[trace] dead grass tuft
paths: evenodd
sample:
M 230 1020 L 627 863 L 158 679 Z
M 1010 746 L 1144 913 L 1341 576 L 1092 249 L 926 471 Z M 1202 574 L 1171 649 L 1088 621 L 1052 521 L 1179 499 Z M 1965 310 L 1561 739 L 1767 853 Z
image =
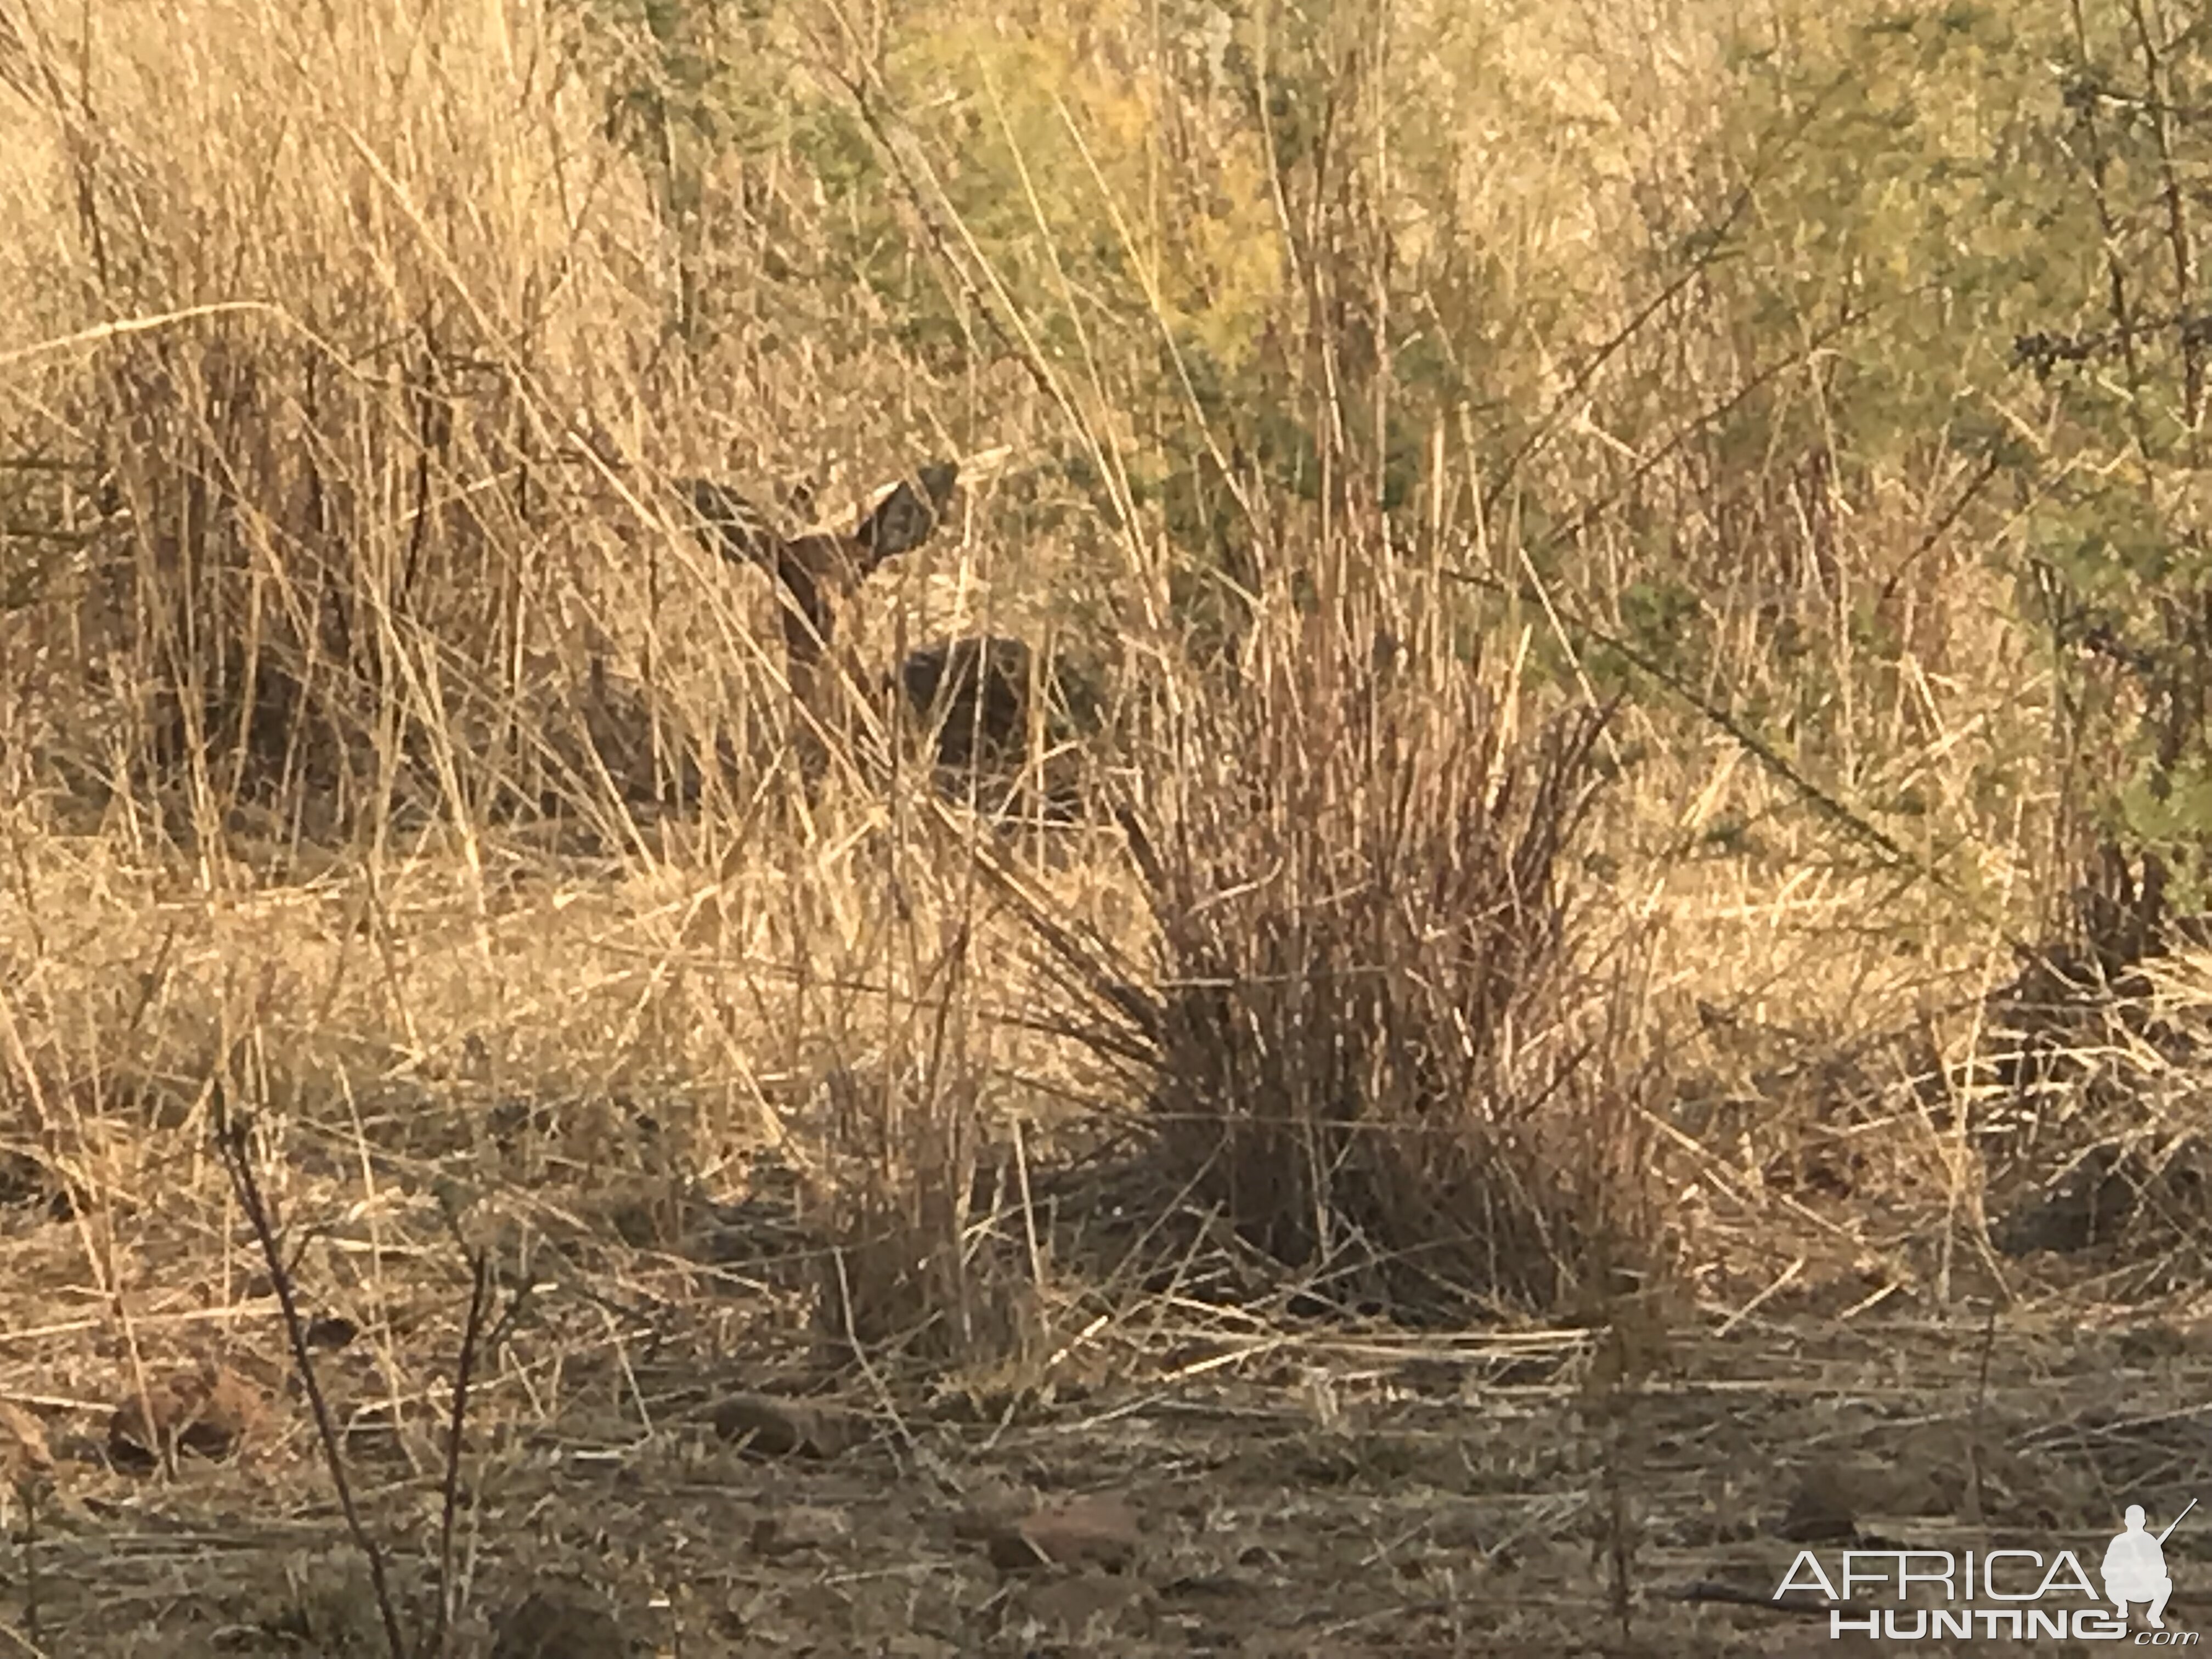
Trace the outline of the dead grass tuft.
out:
M 1624 1032 L 1576 964 L 1577 927 L 1590 896 L 1566 878 L 1567 860 L 1601 785 L 1594 749 L 1606 720 L 1596 710 L 1553 715 L 1523 731 L 1522 686 L 1430 644 L 1412 652 L 1378 635 L 1349 604 L 1262 619 L 1237 683 L 1194 681 L 1169 765 L 1143 774 L 1130 817 L 1158 931 L 1158 989 L 1147 1001 L 1048 919 L 1039 921 L 1103 1055 L 1150 1061 L 1150 1117 L 1166 1183 L 1337 1305 L 1382 1302 L 1402 1310 L 1477 1303 L 1552 1306 L 1646 1257 L 1644 1136 L 1623 1079 Z

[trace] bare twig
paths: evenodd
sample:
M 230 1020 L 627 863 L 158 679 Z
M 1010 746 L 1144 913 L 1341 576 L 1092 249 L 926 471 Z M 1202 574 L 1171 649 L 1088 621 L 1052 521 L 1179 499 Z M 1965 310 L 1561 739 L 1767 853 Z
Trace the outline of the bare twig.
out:
M 254 1171 L 248 1144 L 250 1121 L 232 1114 L 220 1079 L 211 1084 L 215 1126 L 220 1151 L 241 1207 L 262 1249 L 291 1351 L 293 1364 L 310 1407 L 321 1449 L 349 1535 L 365 1557 L 392 1659 L 410 1659 L 390 1586 L 384 1556 L 360 1518 L 331 1410 L 318 1378 L 307 1341 L 307 1324 L 299 1310 L 294 1282 L 285 1263 L 276 1226 Z
M 440 1659 L 446 1654 L 454 1607 L 453 1537 L 458 1504 L 459 1474 L 469 1390 L 491 1293 L 491 1279 L 487 1255 L 480 1249 L 471 1254 L 471 1290 L 456 1366 L 443 1476 L 434 1623 L 428 1651 Z
M 25 1514 L 21 1546 L 24 1582 L 24 1632 L 30 1647 L 38 1648 L 43 1640 L 40 1626 L 40 1578 L 39 1570 L 38 1528 L 40 1483 L 34 1475 L 19 1482 L 18 1492 Z

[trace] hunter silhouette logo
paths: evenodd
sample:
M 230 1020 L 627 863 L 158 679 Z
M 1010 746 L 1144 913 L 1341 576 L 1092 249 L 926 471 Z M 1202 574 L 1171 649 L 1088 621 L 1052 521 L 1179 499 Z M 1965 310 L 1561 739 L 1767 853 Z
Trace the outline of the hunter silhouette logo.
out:
M 2124 1530 L 2112 1539 L 2104 1559 L 2101 1579 L 2123 1624 L 2128 1620 L 2130 1602 L 2148 1602 L 2147 1623 L 2154 1629 L 2164 1629 L 2163 1614 L 2173 1588 L 2163 1559 L 2163 1543 L 2197 1503 L 2194 1498 L 2164 1531 L 2154 1535 L 2146 1531 L 2146 1514 L 2142 1505 L 2130 1505 L 2124 1513 Z
M 2152 1533 L 2142 1504 L 2126 1508 L 2124 1529 L 2111 1540 L 2101 1561 L 2101 1595 L 2086 1562 L 2071 1549 L 2047 1551 L 2014 1546 L 1960 1552 L 1929 1549 L 1846 1547 L 1834 1571 L 1810 1549 L 1801 1551 L 1772 1595 L 1775 1601 L 1811 1591 L 1826 1601 L 1832 1641 L 1855 1636 L 1895 1642 L 1948 1638 L 2018 1643 L 2056 1639 L 2129 1642 L 2138 1647 L 2197 1646 L 2199 1633 L 2166 1629 L 2166 1615 L 2173 1585 L 2164 1553 L 2165 1543 L 2197 1504 L 2193 1498 L 2162 1531 Z M 2144 1628 L 2133 1629 L 2130 1610 L 2137 1603 L 2145 1608 Z

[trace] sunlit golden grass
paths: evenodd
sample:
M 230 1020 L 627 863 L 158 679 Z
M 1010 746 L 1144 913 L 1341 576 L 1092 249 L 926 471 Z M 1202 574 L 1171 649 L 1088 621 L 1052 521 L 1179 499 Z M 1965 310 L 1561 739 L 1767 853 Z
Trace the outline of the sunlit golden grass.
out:
M 151 1091 L 191 1109 L 250 1045 L 280 1104 L 409 1097 L 422 1124 L 538 1095 L 591 1097 L 611 1123 L 647 1095 L 684 1095 L 688 1144 L 664 1165 L 710 1186 L 840 1070 L 901 1070 L 959 1014 L 957 1074 L 1070 1079 L 1085 1052 L 1008 1019 L 1036 998 L 1034 918 L 1114 938 L 1111 973 L 1137 985 L 1162 968 L 1134 916 L 1149 896 L 1110 832 L 1057 851 L 1023 922 L 922 803 L 880 801 L 859 763 L 825 804 L 799 787 L 768 584 L 695 545 L 666 484 L 694 469 L 846 500 L 915 457 L 1010 443 L 1015 465 L 867 593 L 848 622 L 854 659 L 874 665 L 936 633 L 1000 627 L 1091 651 L 1117 679 L 1102 774 L 1175 764 L 1163 734 L 1224 687 L 1180 662 L 1166 503 L 1203 487 L 1280 545 L 1333 544 L 1285 480 L 1242 463 L 1192 376 L 1198 349 L 1320 408 L 1325 374 L 1372 374 L 1357 333 L 1309 336 L 1303 361 L 1253 351 L 1288 284 L 1355 295 L 1361 274 L 1261 256 L 1261 230 L 1299 239 L 1267 179 L 1311 132 L 1252 131 L 1218 79 L 1179 79 L 1180 42 L 1114 17 L 1133 49 L 1093 75 L 1041 44 L 975 96 L 986 122 L 967 168 L 934 105 L 873 130 L 841 100 L 878 71 L 803 20 L 784 20 L 732 73 L 786 125 L 732 152 L 611 142 L 596 76 L 688 97 L 639 37 L 530 6 L 426 17 L 375 4 L 313 15 L 212 4 L 80 43 L 90 82 L 17 87 L 8 190 L 51 234 L 6 255 L 13 433 L 83 469 L 17 493 L 79 540 L 12 543 L 10 773 L 20 790 L 10 1006 L 27 1088 Z M 1486 401 L 1419 416 L 1409 579 L 1383 583 L 1394 626 L 1433 614 L 1437 696 L 1464 657 L 1519 660 L 1533 723 L 1609 691 L 1650 584 L 1687 571 L 1712 651 L 1695 676 L 1630 699 L 1595 751 L 1612 777 L 1564 872 L 1592 916 L 1577 971 L 1646 951 L 1626 1044 L 1663 1079 L 1704 1065 L 1701 1004 L 1750 1029 L 1838 1047 L 1969 1002 L 2037 905 L 2051 828 L 2027 738 L 2038 702 L 1997 584 L 1924 532 L 1956 478 L 1939 459 L 1844 514 L 1838 483 L 1788 448 L 1688 451 L 1613 483 L 1638 409 L 1677 430 L 1773 359 L 1686 302 L 1601 376 L 1571 383 L 1559 362 L 1609 337 L 1650 280 L 1644 192 L 1657 179 L 1693 204 L 1721 143 L 1722 20 L 1678 7 L 1661 74 L 1627 67 L 1607 20 L 1406 18 L 1437 50 L 1358 84 L 1354 109 L 1398 144 L 1406 276 Z M 953 361 L 890 303 L 942 304 L 947 274 L 915 252 L 894 278 L 799 144 L 810 120 L 880 146 L 895 227 L 979 285 L 954 307 L 982 349 Z M 1638 490 L 1675 538 L 1664 558 L 1601 520 L 1566 544 L 1532 528 L 1540 496 Z M 1311 601 L 1289 580 L 1237 599 L 1256 638 Z M 55 63 L 76 22 L 33 8 L 19 31 L 25 63 Z M 958 66 L 908 49 L 878 91 L 953 87 Z M 1512 492 L 1490 490 L 1498 439 L 1549 431 Z M 1827 392 L 1809 372 L 1778 400 L 1777 428 L 1821 415 Z M 1175 263 L 1196 264 L 1115 295 L 1112 259 Z M 1191 149 L 1155 152 L 1154 116 L 1176 107 Z M 1773 748 L 1754 757 L 1712 712 L 1745 718 Z M 975 172 L 1006 164 L 1009 190 L 982 213 Z M 612 436 L 620 466 L 576 441 L 580 421 Z M 74 272 L 98 303 L 56 310 Z M 1269 673 L 1319 672 L 1292 647 Z M 1165 194 L 1125 193 L 1164 164 Z
M 1322 1536 L 1387 1580 L 1391 1652 L 1463 1648 L 1492 1568 L 1534 1563 L 1531 1492 L 1570 1495 L 1577 1640 L 1650 1607 L 1643 1391 L 1684 1330 L 1715 1334 L 1696 1363 L 1784 1378 L 1809 1330 L 1894 1358 L 1969 1307 L 1980 1328 L 2195 1293 L 2206 986 L 2190 955 L 2063 984 L 2081 880 L 2146 731 L 2185 700 L 2096 633 L 2178 609 L 2066 585 L 2109 529 L 2085 481 L 2133 480 L 2197 544 L 2144 423 L 2102 449 L 2063 353 L 2030 365 L 2015 342 L 2108 331 L 2106 261 L 2140 282 L 2178 207 L 2036 171 L 2088 141 L 2050 64 L 2099 61 L 2102 13 L 1656 0 L 1626 7 L 1085 5 L 714 8 L 586 0 L 79 8 L 0 7 L 0 1393 L 82 1443 L 59 1462 L 155 1510 L 96 1440 L 106 1415 L 218 1360 L 272 1408 L 238 1468 L 243 1511 L 321 1455 L 295 1394 L 313 1370 L 339 1405 L 331 1486 L 355 1467 L 413 1623 L 440 1528 L 477 1528 L 467 1559 L 537 1574 L 532 1538 L 583 1528 L 714 1640 L 801 1644 L 763 1583 L 879 1587 L 905 1631 L 931 1571 L 805 1539 L 810 1481 L 949 1509 L 998 1454 L 1042 1486 L 1244 1476 L 1267 1507 L 1316 1484 L 1383 1519 L 1196 1568 L 1241 1499 L 1186 1503 L 1166 1589 L 1283 1587 Z M 774 568 L 702 534 L 696 479 L 744 496 L 774 538 L 866 546 L 864 505 L 920 466 L 989 457 L 839 611 L 818 696 Z M 988 633 L 1085 690 L 1030 722 L 1000 775 L 957 777 L 895 695 L 905 653 Z M 1523 1505 L 1409 1597 L 1400 1497 L 1458 1481 Z M 722 1427 L 756 1394 L 845 1424 L 768 1479 Z M 1217 1381 L 1259 1391 L 1262 1450 L 1223 1455 L 1152 1408 Z M 945 1651 L 1042 1644 L 1005 1584 L 954 1611 Z M 56 1654 L 103 1617 L 166 1632 L 76 1566 Z M 287 1558 L 292 1639 L 340 1648 L 320 1577 Z M 1417 1435 L 1376 1434 L 1422 1366 L 1447 1378 Z M 675 1484 L 713 1522 L 648 1528 L 626 1495 Z M 279 1297 L 359 1336 L 298 1361 Z M 1763 1477 L 1718 1460 L 1701 1511 L 1741 1513 Z M 315 1477 L 283 1549 L 334 1531 Z M 853 1601 L 827 1649 L 868 1647 Z M 2130 406 L 2165 397 L 2154 352 Z
M 1269 1296 L 1364 1252 L 1376 1283 L 1472 1205 L 1546 1267 L 1485 1284 L 1498 1317 L 1604 1303 L 1633 1271 L 1735 1309 L 1802 1259 L 1932 1280 L 1979 1230 L 1980 1176 L 1953 1107 L 1982 1086 L 1986 998 L 2063 907 L 2084 822 L 2051 738 L 2055 671 L 2021 610 L 2009 514 L 1975 495 L 1993 471 L 1931 381 L 1972 405 L 2003 343 L 1933 355 L 1912 273 L 1864 251 L 1923 227 L 1798 224 L 1892 112 L 1893 64 L 1866 76 L 1867 124 L 1830 126 L 1832 19 L 1695 4 L 1506 15 L 1444 7 L 1268 22 L 1042 7 L 1022 30 L 943 6 L 855 34 L 836 11 L 678 19 L 670 37 L 601 7 L 192 4 L 154 16 L 19 7 L 0 43 L 0 204 L 23 229 L 0 257 L 0 747 L 9 870 L 0 886 L 0 1135 L 77 1195 L 78 1245 L 125 1308 L 155 1276 L 101 1218 L 149 1204 L 204 1239 L 230 1202 L 205 1144 L 216 1085 L 256 1117 L 272 1170 L 307 1139 L 467 1195 L 678 1261 L 778 1164 L 811 1217 L 804 1325 L 834 1353 L 1039 1378 L 1206 1252 L 1271 1254 Z M 1104 691 L 1079 759 L 1089 823 L 994 827 L 936 799 L 881 685 L 905 649 L 974 630 L 1079 657 Z M 918 462 L 1009 450 L 840 620 L 861 732 L 808 776 L 770 580 L 700 545 L 678 481 L 726 478 L 789 522 L 829 522 Z M 1115 1256 L 1068 1260 L 1046 1166 L 1108 1150 L 1159 1178 L 1110 1214 Z M 1543 770 L 1541 737 L 1610 707 L 1549 829 L 1497 829 Z M 1376 1002 L 1296 988 L 1328 952 L 1390 989 Z M 1450 1150 L 1358 1167 L 1346 1146 L 1425 1134 Z M 1347 1099 L 1334 1056 L 1366 1043 L 1375 1097 Z M 1340 702 L 1365 674 L 1388 712 L 1356 732 Z M 1502 1123 L 1550 1160 L 1495 1156 Z M 1220 994 L 1220 1054 L 1191 1010 Z M 2044 418 L 2007 385 L 2008 430 Z M 1514 994 L 1477 995 L 1486 951 Z M 315 1203 L 369 1203 L 333 1175 Z

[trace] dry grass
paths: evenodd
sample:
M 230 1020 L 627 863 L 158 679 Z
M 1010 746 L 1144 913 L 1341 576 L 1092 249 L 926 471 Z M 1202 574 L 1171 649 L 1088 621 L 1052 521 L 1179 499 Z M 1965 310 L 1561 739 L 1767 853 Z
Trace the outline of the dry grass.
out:
M 1624 1651 L 1754 1646 L 1654 1599 L 1693 1552 L 1745 1544 L 1689 1515 L 1782 1509 L 1818 1428 L 1791 1402 L 1852 1376 L 1849 1458 L 1881 1462 L 1898 1354 L 2002 1316 L 2015 1376 L 1929 1372 L 1906 1402 L 1975 1426 L 1943 1455 L 2002 1499 L 1907 1493 L 1885 1513 L 2092 1528 L 2091 1446 L 2042 1486 L 1994 1449 L 2079 1405 L 2047 1326 L 2196 1313 L 2204 985 L 2192 957 L 2083 991 L 2021 968 L 2079 869 L 2088 763 L 2050 738 L 2069 706 L 2021 604 L 1984 451 L 1947 426 L 1870 433 L 1841 354 L 1908 350 L 1869 325 L 1868 259 L 1790 243 L 1778 178 L 1817 189 L 1860 131 L 1776 94 L 1758 64 L 1826 63 L 1826 14 L 1365 12 L 1263 20 L 1043 5 L 1006 26 L 962 9 L 633 19 L 616 6 L 62 9 L 0 6 L 0 1400 L 33 1407 L 60 1442 L 48 1606 L 0 1565 L 0 1632 L 54 1653 L 207 1646 L 384 1651 L 386 1612 L 429 1650 L 471 1650 L 517 1581 L 558 1569 L 670 1600 L 682 1651 L 1150 1651 L 1201 1631 L 1261 1652 L 1480 1651 L 1610 1632 Z M 889 562 L 839 620 L 854 716 L 810 766 L 769 578 L 702 547 L 679 480 L 727 477 L 791 532 L 924 461 L 1005 449 L 926 545 Z M 1041 714 L 1018 767 L 1077 821 L 1015 823 L 948 798 L 881 682 L 910 648 L 967 633 L 1006 634 L 1100 688 L 1095 726 L 1050 757 Z M 1005 1482 L 1139 1493 L 1157 1553 L 1081 1617 L 991 1575 L 940 1519 Z M 244 1376 L 270 1418 L 233 1468 L 125 1475 L 95 1443 L 101 1413 L 206 1359 Z M 365 1616 L 315 1469 L 273 1295 L 361 1334 L 318 1361 L 398 1604 Z M 850 1413 L 864 1430 L 782 1495 L 707 1428 L 732 1389 Z M 445 1438 L 477 1261 L 496 1285 L 459 1454 Z M 272 1211 L 282 1272 L 263 1263 L 216 1133 L 225 1108 Z M 2008 386 L 2008 430 L 2057 417 Z M 1549 1588 L 1496 1617 L 1521 1566 Z M 1801 1340 L 1832 1372 L 1780 1376 Z M 150 1542 L 185 1514 L 196 1556 Z M 1709 1446 L 1691 1480 L 1662 1444 Z M 1951 372 L 1906 357 L 1887 387 Z

